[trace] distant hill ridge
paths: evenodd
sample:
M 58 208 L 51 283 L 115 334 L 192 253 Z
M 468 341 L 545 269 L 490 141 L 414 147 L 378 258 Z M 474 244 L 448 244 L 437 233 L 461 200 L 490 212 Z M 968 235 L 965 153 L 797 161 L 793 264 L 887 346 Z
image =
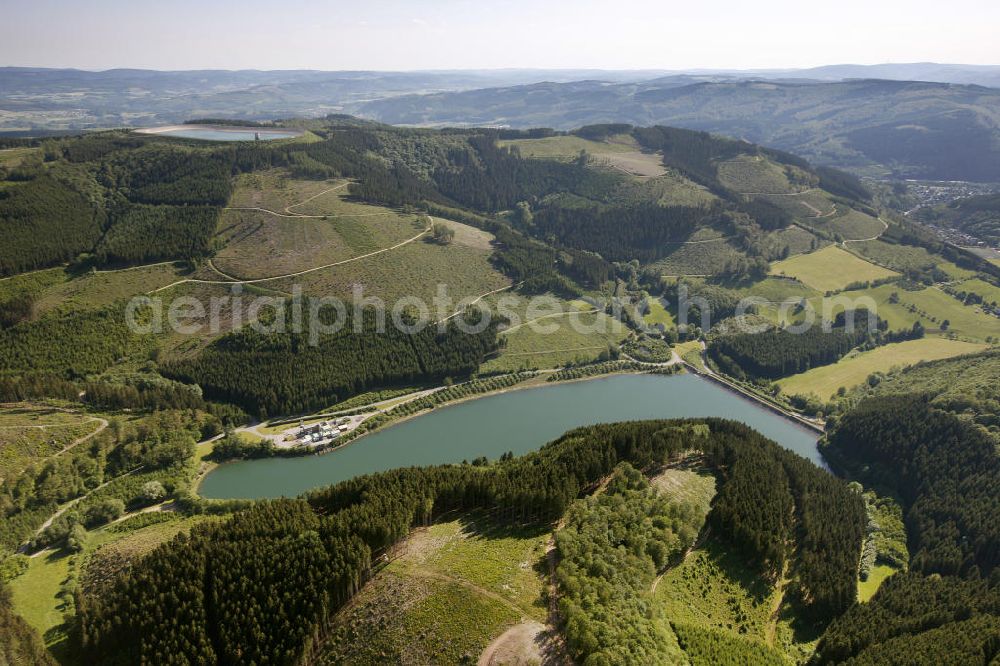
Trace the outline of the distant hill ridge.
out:
M 612 84 L 597 82 L 554 83 L 388 98 L 358 105 L 357 113 L 388 123 L 422 125 L 484 124 L 567 129 L 590 123 L 621 122 L 643 125 L 662 124 L 735 136 L 805 156 L 813 162 L 864 171 L 870 174 L 945 180 L 1000 181 L 1000 89 L 943 83 L 867 79 L 832 82 L 730 79 L 705 81 L 686 76 L 662 78 L 639 83 Z

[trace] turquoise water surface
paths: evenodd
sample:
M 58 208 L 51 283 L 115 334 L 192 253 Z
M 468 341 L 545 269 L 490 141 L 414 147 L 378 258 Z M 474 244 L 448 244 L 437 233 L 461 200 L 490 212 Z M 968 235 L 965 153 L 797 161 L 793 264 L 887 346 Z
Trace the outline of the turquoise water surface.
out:
M 691 375 L 619 375 L 587 381 L 555 384 L 484 397 L 441 408 L 358 439 L 340 449 L 325 454 L 291 458 L 275 458 L 227 463 L 208 473 L 198 491 L 207 498 L 256 498 L 298 495 L 310 489 L 365 474 L 399 467 L 453 463 L 485 456 L 494 461 L 507 451 L 523 454 L 536 449 L 573 428 L 597 423 L 642 419 L 716 416 L 742 421 L 783 446 L 825 467 L 816 445 L 818 434 L 706 379 Z

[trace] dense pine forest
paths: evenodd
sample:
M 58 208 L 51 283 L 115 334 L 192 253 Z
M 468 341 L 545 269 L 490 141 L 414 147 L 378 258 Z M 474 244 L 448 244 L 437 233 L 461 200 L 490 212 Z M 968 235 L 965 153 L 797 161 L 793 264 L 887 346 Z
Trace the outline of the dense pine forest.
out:
M 864 466 L 866 478 L 880 486 L 890 487 L 903 499 L 912 555 L 910 568 L 928 574 L 959 575 L 977 578 L 990 575 L 1000 564 L 1000 527 L 995 520 L 1000 508 L 1000 473 L 994 441 L 980 430 L 952 415 L 930 408 L 925 398 L 910 396 L 893 396 L 865 401 L 845 416 L 829 439 L 829 449 L 853 466 Z
M 201 386 L 209 398 L 235 403 L 258 415 L 296 413 L 321 408 L 373 388 L 466 377 L 479 367 L 486 353 L 496 349 L 496 323 L 492 322 L 476 335 L 461 331 L 453 321 L 441 334 L 435 325 L 429 325 L 413 335 L 378 320 L 385 315 L 367 309 L 360 314 L 346 312 L 342 328 L 336 333 L 321 336 L 312 344 L 307 333 L 264 334 L 247 328 L 224 336 L 196 358 L 162 364 L 163 375 Z M 333 326 L 334 313 L 323 310 L 324 325 Z M 478 311 L 468 315 L 468 327 L 478 327 Z M 308 331 L 311 324 L 307 322 L 302 329 Z
M 96 258 L 100 264 L 135 264 L 175 258 L 191 259 L 203 256 L 209 252 L 211 239 L 214 234 L 219 210 L 210 206 L 185 206 L 132 204 L 123 206 L 111 213 L 110 227 L 95 247 Z
M 0 376 L 11 378 L 42 373 L 54 374 L 66 378 L 82 378 L 89 374 L 100 373 L 122 358 L 146 348 L 150 342 L 130 331 L 126 324 L 123 308 L 116 306 L 59 316 L 49 315 L 0 331 Z
M 825 330 L 820 326 L 813 326 L 803 332 L 793 332 L 781 329 L 757 333 L 746 333 L 720 336 L 709 347 L 711 356 L 726 372 L 735 376 L 775 379 L 806 371 L 810 368 L 834 363 L 849 351 L 870 338 L 874 339 L 880 329 L 886 328 L 886 324 L 864 310 L 852 311 L 854 325 L 847 327 L 847 319 L 842 315 Z
M 903 499 L 906 524 L 911 543 L 910 571 L 890 577 L 869 603 L 855 606 L 831 624 L 816 649 L 819 663 L 879 664 L 891 660 L 956 663 L 987 663 L 1000 652 L 1000 564 L 1000 535 L 998 531 L 1000 467 L 994 442 L 979 430 L 955 416 L 933 409 L 922 396 L 894 396 L 867 400 L 843 418 L 829 438 L 828 448 L 835 461 L 865 481 L 892 490 Z
M 0 247 L 0 274 L 7 275 L 40 268 L 75 258 L 77 254 L 92 248 L 100 237 L 105 221 L 105 213 L 72 187 L 49 176 L 39 176 L 32 181 L 0 190 L 0 218 L 3 222 L 4 241 Z

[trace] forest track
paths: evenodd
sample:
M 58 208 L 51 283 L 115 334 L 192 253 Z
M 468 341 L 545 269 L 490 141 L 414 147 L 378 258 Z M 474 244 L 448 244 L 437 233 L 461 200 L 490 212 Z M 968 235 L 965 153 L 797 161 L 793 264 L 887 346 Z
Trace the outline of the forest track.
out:
M 592 314 L 604 311 L 598 308 L 594 308 L 590 310 L 572 310 L 544 315 L 521 323 L 499 332 L 500 335 L 505 335 L 525 326 L 541 320 L 558 317 L 576 314 L 577 315 Z
M 300 276 L 313 272 L 354 262 L 394 250 L 411 243 L 430 233 L 433 223 L 433 218 L 428 215 L 428 225 L 423 231 L 409 239 L 402 241 L 392 246 L 347 259 L 295 272 L 262 278 L 239 280 L 211 280 L 196 278 L 189 278 L 180 280 L 148 292 L 152 294 L 186 283 L 209 284 L 255 284 Z
M 414 565 L 409 565 L 401 568 L 401 573 L 415 577 L 442 581 L 452 583 L 500 603 L 517 614 L 522 621 L 530 617 L 530 610 L 523 608 L 509 599 L 496 592 L 462 579 Z
M 842 243 L 843 247 L 850 243 L 865 242 L 877 240 L 887 231 L 889 227 L 888 223 L 884 221 L 880 216 L 876 218 L 883 226 L 882 231 L 875 235 L 869 238 L 859 239 L 845 239 Z
M 523 282 L 523 281 L 515 285 L 509 285 L 484 293 L 468 303 L 467 307 L 477 304 L 483 299 L 491 295 L 519 287 Z M 461 314 L 465 310 L 456 310 L 456 311 L 436 323 L 440 324 L 441 323 L 449 320 Z
M 64 447 L 58 452 L 52 455 L 60 455 L 72 449 L 78 445 L 89 440 L 97 435 L 109 426 L 109 421 L 101 417 L 89 416 L 89 419 L 100 423 L 99 427 L 92 432 L 84 436 L 78 438 Z
M 38 536 L 56 520 L 60 516 L 68 510 L 91 495 L 114 481 L 128 476 L 141 470 L 145 466 L 141 466 L 122 474 L 111 478 L 84 494 L 67 502 L 49 517 L 35 532 L 34 537 Z M 31 554 L 30 557 L 34 558 L 51 549 L 47 548 L 42 548 Z M 27 551 L 28 545 L 26 542 L 17 551 L 23 553 Z
M 771 612 L 765 634 L 765 639 L 768 645 L 774 646 L 776 634 L 777 624 L 787 588 L 790 581 L 788 576 L 790 564 L 786 558 L 781 575 L 776 587 L 775 601 L 772 603 Z
M 704 528 L 694 541 L 688 548 L 681 559 L 676 564 L 666 566 L 662 572 L 658 575 L 651 586 L 650 592 L 650 596 L 654 595 L 660 581 L 666 573 L 680 565 L 688 559 L 692 553 L 703 545 L 707 540 L 711 533 L 711 527 L 706 524 Z

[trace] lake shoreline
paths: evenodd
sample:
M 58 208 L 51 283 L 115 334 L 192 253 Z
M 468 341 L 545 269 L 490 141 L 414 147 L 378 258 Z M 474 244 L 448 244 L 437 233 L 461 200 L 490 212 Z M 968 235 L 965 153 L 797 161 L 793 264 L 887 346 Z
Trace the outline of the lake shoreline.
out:
M 247 466 L 242 474 L 226 470 L 209 492 L 214 497 L 203 495 L 209 474 L 199 478 L 194 491 L 206 499 L 228 499 L 237 497 L 288 496 L 297 496 L 313 488 L 333 484 L 355 476 L 401 467 L 448 464 L 483 456 L 493 459 L 508 451 L 520 456 L 578 427 L 620 421 L 689 418 L 728 418 L 740 420 L 821 467 L 829 469 L 817 446 L 818 432 L 774 409 L 761 409 L 761 403 L 719 382 L 693 382 L 683 375 L 702 378 L 699 374 L 687 373 L 664 376 L 642 371 L 622 371 L 549 383 L 542 375 L 503 389 L 468 396 L 390 421 L 339 446 L 311 456 L 235 461 Z M 541 388 L 555 389 L 554 393 L 544 392 L 545 400 L 522 396 L 526 391 Z M 483 398 L 498 399 L 455 415 L 451 407 L 466 409 Z M 471 428 L 482 428 L 471 439 L 454 436 Z M 681 384 L 650 383 L 653 378 L 682 380 Z M 378 442 L 366 441 L 366 446 L 350 446 L 375 434 Z M 337 463 L 330 462 L 324 454 L 338 452 Z M 435 412 L 443 416 L 424 421 L 413 417 L 430 416 Z M 212 470 L 217 473 L 233 466 L 224 464 Z M 505 408 L 518 418 L 504 418 Z M 587 388 L 566 390 L 583 384 Z

